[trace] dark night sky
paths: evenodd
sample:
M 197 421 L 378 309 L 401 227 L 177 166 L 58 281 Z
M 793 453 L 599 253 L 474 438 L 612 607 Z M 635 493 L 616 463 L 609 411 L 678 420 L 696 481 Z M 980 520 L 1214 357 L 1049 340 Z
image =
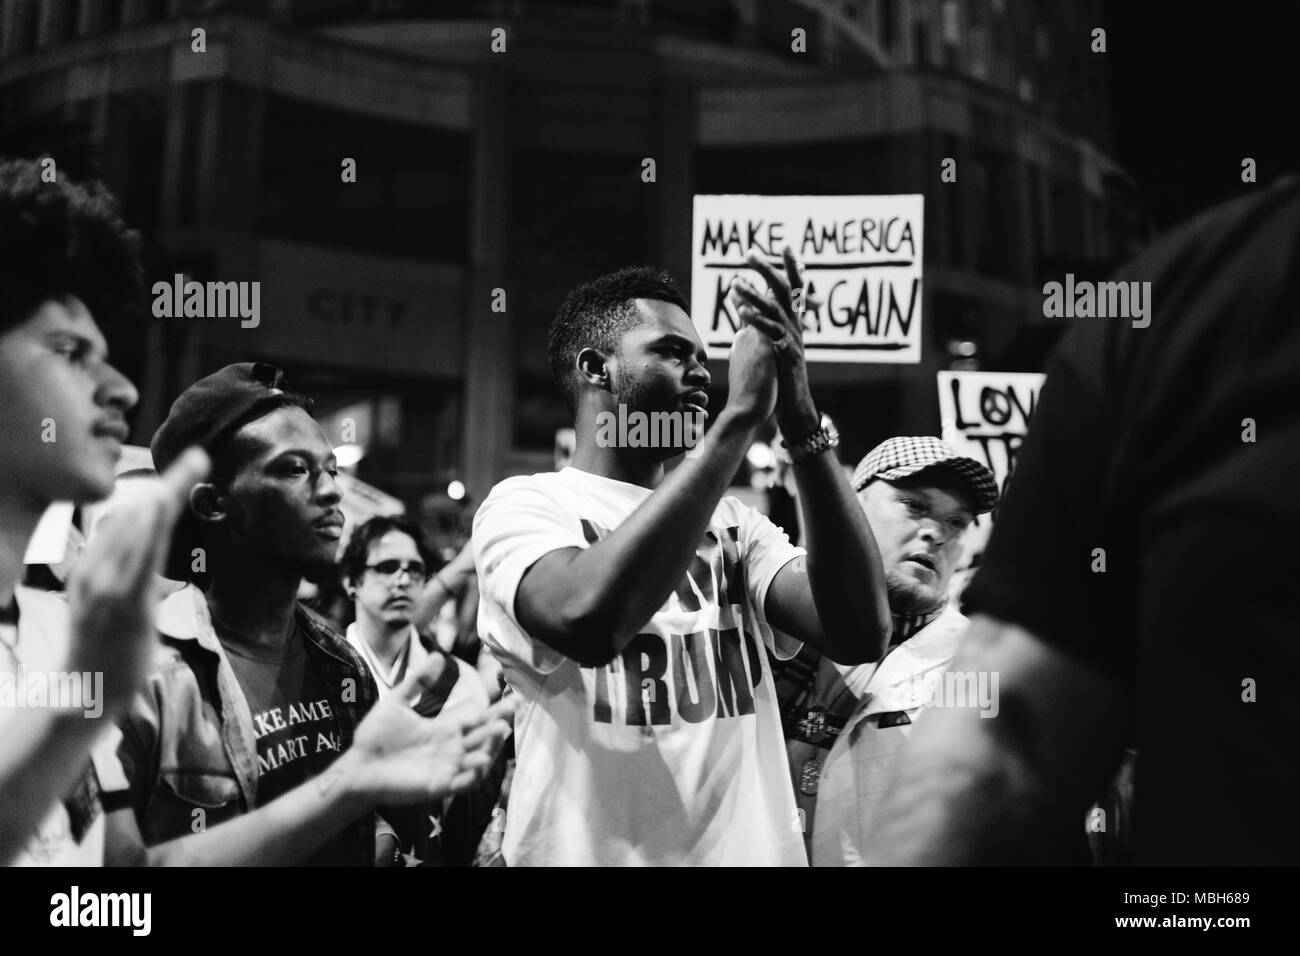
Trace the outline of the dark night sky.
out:
M 1105 9 L 1115 156 L 1137 181 L 1140 196 L 1161 229 L 1217 202 L 1235 197 L 1254 187 L 1241 183 L 1241 160 L 1248 155 L 1257 159 L 1259 184 L 1270 183 L 1283 173 L 1300 171 L 1297 126 L 1300 122 L 1300 41 L 1291 26 L 1294 5 L 1243 0 L 1219 4 L 1174 3 L 1169 0 L 1106 0 Z

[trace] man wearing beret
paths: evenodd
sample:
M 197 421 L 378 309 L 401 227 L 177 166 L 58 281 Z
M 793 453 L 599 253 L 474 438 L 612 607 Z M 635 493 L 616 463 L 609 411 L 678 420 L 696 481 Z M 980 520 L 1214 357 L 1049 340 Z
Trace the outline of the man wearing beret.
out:
M 186 446 L 199 445 L 212 456 L 212 474 L 189 491 L 188 512 L 177 525 L 167 574 L 191 582 L 162 603 L 156 618 L 164 650 L 158 667 L 124 721 L 118 756 L 129 784 L 129 796 L 109 815 L 107 857 L 110 863 L 310 865 L 371 865 L 394 854 L 376 850 L 376 806 L 424 802 L 465 788 L 483 772 L 506 730 L 496 711 L 458 721 L 438 722 L 417 716 L 399 695 L 381 701 L 365 664 L 348 643 L 296 600 L 299 585 L 332 567 L 343 524 L 335 458 L 305 399 L 288 391 L 278 368 L 246 362 L 227 367 L 197 382 L 179 397 L 151 442 L 154 461 L 161 472 Z M 435 681 L 437 674 L 410 674 L 413 682 Z

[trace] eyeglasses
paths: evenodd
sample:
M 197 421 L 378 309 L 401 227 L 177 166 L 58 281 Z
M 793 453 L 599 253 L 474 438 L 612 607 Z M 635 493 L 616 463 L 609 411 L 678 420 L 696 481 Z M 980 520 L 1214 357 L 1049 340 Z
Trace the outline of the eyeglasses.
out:
M 367 570 L 372 570 L 384 577 L 392 578 L 397 576 L 400 572 L 405 571 L 412 580 L 424 580 L 427 576 L 427 567 L 422 561 L 402 561 L 395 559 L 389 559 L 370 565 L 365 566 Z

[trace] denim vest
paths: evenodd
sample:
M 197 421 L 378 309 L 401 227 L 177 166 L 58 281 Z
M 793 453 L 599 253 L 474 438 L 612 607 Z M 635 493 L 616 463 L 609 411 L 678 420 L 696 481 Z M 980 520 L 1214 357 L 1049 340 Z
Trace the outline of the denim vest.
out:
M 130 785 L 131 803 L 145 844 L 151 846 L 204 830 L 257 808 L 258 763 L 252 716 L 246 698 L 213 627 L 205 596 L 196 586 L 189 585 L 168 597 L 159 607 L 156 620 L 163 647 L 156 670 L 122 722 L 123 739 L 117 752 Z M 361 657 L 316 614 L 298 604 L 295 619 L 304 636 L 307 655 L 323 676 L 338 725 L 341 754 L 351 745 L 358 724 L 379 697 L 376 685 Z M 374 816 L 367 813 L 331 838 L 346 842 L 346 858 L 359 866 L 374 866 L 375 843 Z

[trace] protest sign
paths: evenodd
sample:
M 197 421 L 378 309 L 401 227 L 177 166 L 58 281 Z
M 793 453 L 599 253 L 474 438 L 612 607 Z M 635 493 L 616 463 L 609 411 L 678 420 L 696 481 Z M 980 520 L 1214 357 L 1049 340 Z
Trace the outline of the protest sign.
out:
M 988 466 L 994 472 L 1000 493 L 1004 493 L 1014 469 L 1019 451 L 1027 435 L 1045 375 L 1041 373 L 939 371 L 938 376 L 942 439 L 960 453 Z M 982 551 L 993 523 L 985 516 L 969 534 L 965 549 L 968 555 Z
M 852 363 L 916 363 L 920 361 L 922 296 L 921 291 L 923 206 L 922 195 L 821 196 L 696 195 L 694 205 L 691 314 L 711 358 L 725 358 L 732 340 L 743 325 L 727 295 L 733 278 L 741 274 L 762 290 L 763 279 L 744 263 L 747 251 L 753 247 L 780 269 L 782 251 L 787 244 L 805 267 L 805 294 L 810 303 L 804 311 L 804 337 L 808 361 Z
M 1040 373 L 964 372 L 940 371 L 938 375 L 940 407 L 943 440 L 959 452 L 985 464 L 995 473 L 1000 491 L 1004 489 L 1014 467 L 1018 452 L 1025 439 L 1045 375 Z

